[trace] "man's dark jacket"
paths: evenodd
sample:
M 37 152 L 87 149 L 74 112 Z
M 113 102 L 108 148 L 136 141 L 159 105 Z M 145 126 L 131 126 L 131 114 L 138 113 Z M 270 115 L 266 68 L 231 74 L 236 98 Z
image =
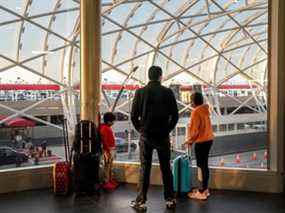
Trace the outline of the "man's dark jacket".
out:
M 172 90 L 161 85 L 159 81 L 150 81 L 147 86 L 137 90 L 134 97 L 131 114 L 131 119 L 135 129 L 139 132 L 144 136 L 148 138 L 156 138 L 160 139 L 167 138 L 172 129 L 174 128 L 178 121 L 178 113 L 177 104 Z

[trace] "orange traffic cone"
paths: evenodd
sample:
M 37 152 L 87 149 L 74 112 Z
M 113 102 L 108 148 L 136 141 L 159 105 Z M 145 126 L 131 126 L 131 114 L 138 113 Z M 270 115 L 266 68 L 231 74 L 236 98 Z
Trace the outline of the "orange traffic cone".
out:
M 266 149 L 264 152 L 264 160 L 267 160 L 268 158 L 268 153 Z
M 237 154 L 236 157 L 235 161 L 236 163 L 240 163 L 241 162 L 240 155 L 241 154 Z
M 254 152 L 251 158 L 251 160 L 257 160 L 257 157 L 256 152 Z

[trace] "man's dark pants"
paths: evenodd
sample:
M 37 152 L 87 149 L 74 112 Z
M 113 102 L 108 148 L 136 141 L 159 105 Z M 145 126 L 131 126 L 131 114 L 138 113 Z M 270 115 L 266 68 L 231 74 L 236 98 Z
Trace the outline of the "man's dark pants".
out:
M 137 195 L 136 201 L 140 201 L 145 202 L 147 199 L 147 192 L 149 187 L 150 179 L 150 175 L 152 164 L 152 158 L 153 150 L 156 149 L 158 155 L 164 188 L 164 196 L 165 200 L 174 198 L 173 185 L 173 178 L 170 165 L 170 158 L 171 154 L 170 147 L 170 142 L 169 138 L 161 139 L 151 139 L 141 135 L 139 143 L 140 151 L 140 160 L 141 164 L 139 182 L 138 189 L 139 187 L 138 193 L 138 197 Z

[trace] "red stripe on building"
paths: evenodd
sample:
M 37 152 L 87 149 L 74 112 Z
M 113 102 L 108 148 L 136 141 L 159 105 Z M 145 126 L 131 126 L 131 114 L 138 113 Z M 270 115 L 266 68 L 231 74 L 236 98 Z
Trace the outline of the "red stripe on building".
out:
M 41 91 L 39 90 L 45 91 L 47 90 L 52 91 L 56 91 L 60 90 L 60 86 L 59 85 L 51 84 L 0 84 L 0 90 L 32 90 Z M 242 89 L 249 89 L 256 88 L 255 84 L 252 86 L 244 84 L 245 85 L 241 84 L 242 85 L 223 85 L 219 86 L 219 89 L 224 89 L 226 90 L 231 89 L 235 90 Z M 120 90 L 123 86 L 119 84 L 103 84 L 101 89 L 108 90 Z M 136 90 L 140 88 L 142 86 L 138 85 L 134 85 L 130 84 L 129 85 L 125 85 L 124 88 L 126 90 Z M 192 86 L 190 85 L 181 85 L 180 88 L 181 91 L 190 91 L 192 90 Z M 205 89 L 209 88 L 209 86 L 203 85 L 201 86 Z M 75 89 L 79 89 L 79 85 L 75 85 L 77 86 L 74 86 Z
M 37 85 L 33 84 L 0 84 L 0 90 L 45 90 L 56 91 L 60 89 L 60 87 L 59 85 L 41 84 Z

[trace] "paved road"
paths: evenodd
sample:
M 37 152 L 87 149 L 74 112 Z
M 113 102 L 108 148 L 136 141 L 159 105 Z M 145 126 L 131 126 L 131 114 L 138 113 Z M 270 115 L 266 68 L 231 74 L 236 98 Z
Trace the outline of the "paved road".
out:
M 263 150 L 251 151 L 249 152 L 237 153 L 226 155 L 210 157 L 209 160 L 209 166 L 214 167 L 219 167 L 242 168 L 267 169 L 267 161 L 265 157 L 264 158 L 265 151 L 263 148 Z M 126 152 L 122 153 L 117 153 L 116 158 L 117 161 L 139 162 L 139 156 L 138 149 L 133 152 L 129 153 Z M 48 148 L 52 150 L 52 153 L 61 157 L 64 159 L 64 150 L 63 146 L 54 146 Z M 21 167 L 34 166 L 35 164 L 34 160 L 30 159 L 27 163 L 22 164 Z M 0 170 L 3 169 L 15 168 L 17 166 L 13 164 L 11 165 L 0 166 Z M 39 163 L 39 165 L 50 164 L 57 160 L 49 160 L 51 161 L 46 160 Z M 158 163 L 158 158 L 156 152 L 154 150 L 153 162 Z M 193 165 L 196 165 L 195 156 L 193 158 Z M 173 158 L 178 155 L 178 153 L 172 153 Z
M 264 154 L 265 150 L 260 150 L 256 151 L 246 152 L 226 155 L 210 157 L 209 160 L 209 165 L 213 167 L 223 167 L 244 168 L 254 168 L 263 169 L 267 168 L 267 161 L 268 160 L 264 159 Z M 117 153 L 116 158 L 117 161 L 139 162 L 139 157 L 138 148 L 135 152 L 127 153 L 128 152 L 122 153 Z M 64 152 L 63 147 L 61 147 L 57 146 L 52 148 L 53 152 L 61 156 L 64 156 Z M 153 162 L 154 162 L 158 163 L 158 159 L 157 154 L 154 150 L 153 158 Z M 256 156 L 256 160 L 252 160 L 255 152 Z M 178 155 L 177 153 L 173 153 L 173 158 Z M 193 163 L 194 166 L 196 163 L 194 158 Z M 239 155 L 239 159 L 241 160 L 238 160 L 238 154 Z

